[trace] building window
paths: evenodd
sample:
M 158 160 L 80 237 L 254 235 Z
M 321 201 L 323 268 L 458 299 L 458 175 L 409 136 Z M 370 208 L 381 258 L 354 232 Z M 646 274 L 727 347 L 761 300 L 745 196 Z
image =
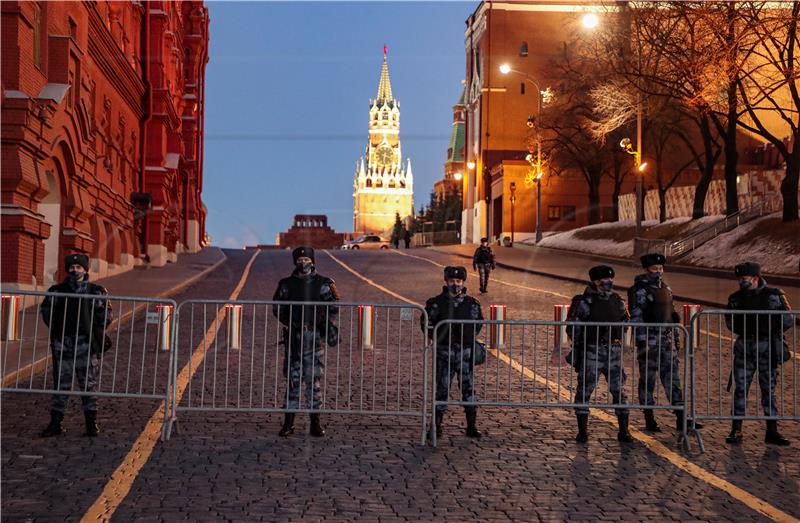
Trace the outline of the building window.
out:
M 367 179 L 366 182 L 366 186 L 367 188 L 371 188 L 372 186 L 372 181 L 371 179 Z
M 553 221 L 559 220 L 561 217 L 561 207 L 559 206 L 548 206 L 548 220 Z
M 576 217 L 576 206 L 563 206 L 562 211 L 562 215 L 564 220 L 569 221 L 575 221 Z
M 523 82 L 521 83 L 520 84 L 520 94 L 524 95 L 525 93 L 525 83 Z
M 42 45 L 41 47 L 42 39 L 42 9 L 40 3 L 33 3 L 33 58 L 35 66 L 41 69 L 42 67 Z
M 526 41 L 523 41 L 520 46 L 519 51 L 519 56 L 522 57 L 527 57 L 528 55 L 528 45 Z
M 70 35 L 72 39 L 77 41 L 77 24 L 73 18 L 69 16 L 69 27 Z

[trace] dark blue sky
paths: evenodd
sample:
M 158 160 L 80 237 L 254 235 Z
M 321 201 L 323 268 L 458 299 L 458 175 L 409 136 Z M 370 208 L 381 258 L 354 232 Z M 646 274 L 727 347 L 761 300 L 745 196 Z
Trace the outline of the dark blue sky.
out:
M 368 100 L 376 95 L 384 42 L 388 45 L 393 94 L 401 103 L 401 136 L 404 156 L 412 158 L 416 209 L 427 202 L 434 181 L 442 177 L 452 118 L 452 106 L 460 95 L 464 73 L 464 22 L 479 2 L 405 3 L 364 2 L 284 3 L 208 2 L 211 20 L 210 57 L 206 75 L 205 161 L 203 198 L 208 208 L 207 228 L 214 244 L 228 247 L 275 242 L 275 234 L 288 228 L 295 213 L 327 213 L 331 226 L 340 231 L 352 230 L 352 185 L 356 160 L 364 153 L 367 139 Z

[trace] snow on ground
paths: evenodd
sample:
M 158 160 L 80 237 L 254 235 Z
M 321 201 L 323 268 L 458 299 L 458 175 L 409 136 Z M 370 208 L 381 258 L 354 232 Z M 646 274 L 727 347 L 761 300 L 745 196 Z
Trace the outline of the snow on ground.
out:
M 544 237 L 539 245 L 546 247 L 626 258 L 633 256 L 633 230 L 636 221 L 630 220 L 625 221 L 609 222 L 592 225 Z M 656 219 L 643 222 L 645 228 L 669 228 L 685 224 L 690 221 L 690 217 L 681 217 L 668 220 L 661 225 Z M 693 226 L 697 227 L 720 219 L 720 216 L 708 216 L 695 221 Z M 534 244 L 534 239 L 523 240 L 523 243 Z M 585 239 L 586 235 L 596 236 L 596 239 Z M 653 238 L 657 238 L 658 234 L 648 235 Z M 624 229 L 629 229 L 629 233 L 625 234 Z
M 761 264 L 765 273 L 797 275 L 800 261 L 800 235 L 795 234 L 795 229 L 787 228 L 780 224 L 780 214 L 773 214 L 750 222 L 705 244 L 692 253 L 678 260 L 680 264 L 727 269 L 744 260 L 756 261 Z M 623 258 L 632 258 L 634 249 L 633 240 L 635 221 L 623 221 L 602 223 L 550 235 L 543 238 L 539 246 Z M 659 225 L 657 220 L 643 222 L 646 237 L 651 239 L 666 238 L 670 241 L 675 241 L 721 219 L 718 214 L 691 221 L 689 217 L 673 218 Z M 536 243 L 532 238 L 521 241 L 527 244 Z
M 800 262 L 800 238 L 771 237 L 767 235 L 763 235 L 754 241 L 744 241 L 739 243 L 742 238 L 761 226 L 767 220 L 773 220 L 777 215 L 770 215 L 747 223 L 730 232 L 708 242 L 680 260 L 680 263 L 707 267 L 731 269 L 736 264 L 745 261 L 754 261 L 762 265 L 762 271 L 767 273 L 797 275 Z

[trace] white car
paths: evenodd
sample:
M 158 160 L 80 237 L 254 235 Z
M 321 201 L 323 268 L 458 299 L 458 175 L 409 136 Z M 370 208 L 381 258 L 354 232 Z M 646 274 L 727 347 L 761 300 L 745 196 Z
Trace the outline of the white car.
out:
M 346 243 L 342 248 L 348 250 L 373 249 L 390 249 L 390 243 L 386 240 L 376 235 L 362 235 L 356 239 Z

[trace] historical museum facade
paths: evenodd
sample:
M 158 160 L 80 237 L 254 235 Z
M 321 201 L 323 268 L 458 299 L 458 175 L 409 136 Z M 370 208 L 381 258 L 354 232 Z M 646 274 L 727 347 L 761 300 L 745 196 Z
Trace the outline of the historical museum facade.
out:
M 60 260 L 69 252 L 88 253 L 95 279 L 117 274 L 145 262 L 157 267 L 176 259 L 177 253 L 198 251 L 204 243 L 206 211 L 201 200 L 205 66 L 208 60 L 208 12 L 202 1 L 98 2 L 8 2 L 2 2 L 2 280 L 4 287 L 43 288 L 64 276 Z

